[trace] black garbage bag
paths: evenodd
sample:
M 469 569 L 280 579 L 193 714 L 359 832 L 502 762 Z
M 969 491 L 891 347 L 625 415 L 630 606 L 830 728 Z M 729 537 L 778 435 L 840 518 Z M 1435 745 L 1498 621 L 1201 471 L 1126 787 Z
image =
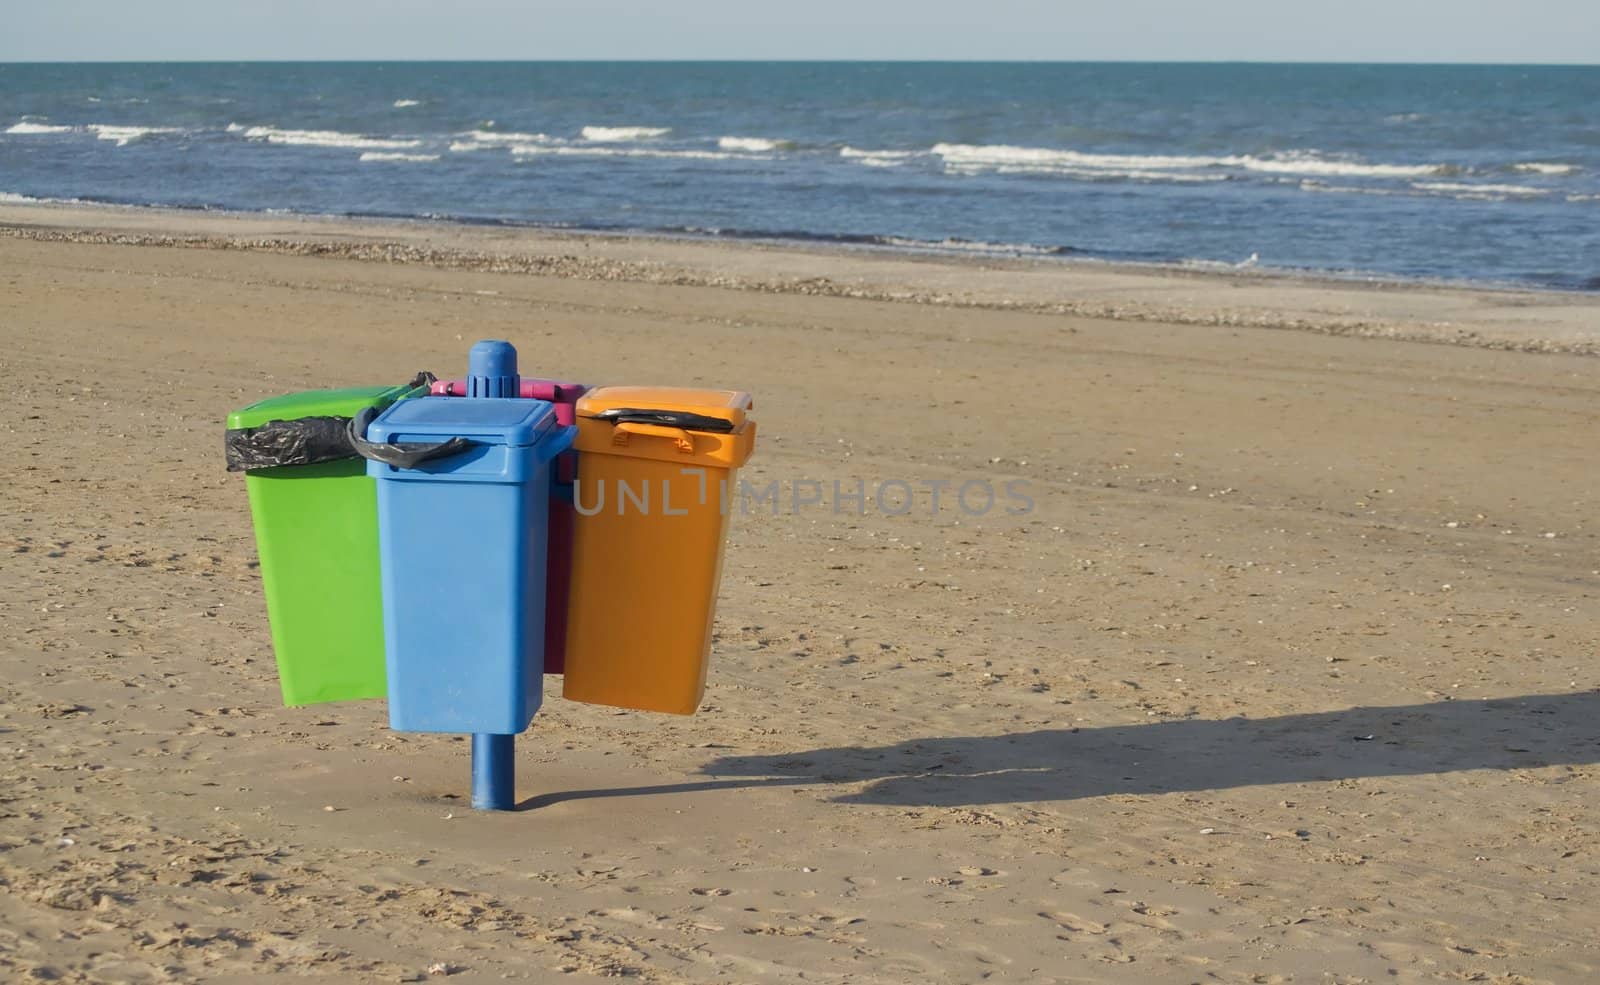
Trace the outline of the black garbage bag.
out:
M 252 428 L 228 429 L 225 434 L 225 456 L 227 472 L 235 472 L 274 467 L 310 465 L 343 459 L 361 457 L 350 432 L 351 417 L 327 416 L 274 421 Z M 432 373 L 420 371 L 410 384 L 413 388 L 431 385 L 436 379 Z
M 228 471 L 233 472 L 280 466 L 309 465 L 358 456 L 347 435 L 348 417 L 309 417 L 294 420 L 272 421 L 258 427 L 227 430 L 225 437 L 226 466 Z
M 731 420 L 683 411 L 659 409 L 619 408 L 605 409 L 593 415 L 590 419 L 622 423 L 652 424 L 683 429 L 719 433 L 731 433 L 735 426 Z

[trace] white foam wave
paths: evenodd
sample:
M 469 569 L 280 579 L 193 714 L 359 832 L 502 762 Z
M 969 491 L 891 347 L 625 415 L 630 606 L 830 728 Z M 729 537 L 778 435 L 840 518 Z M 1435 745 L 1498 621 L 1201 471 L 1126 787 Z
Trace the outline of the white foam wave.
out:
M 120 147 L 149 135 L 179 132 L 178 128 L 164 127 L 149 127 L 90 124 L 85 128 L 96 134 L 98 139 L 114 142 Z
M 1566 201 L 1572 203 L 1596 201 L 1600 201 L 1600 194 L 1572 194 L 1566 196 Z
M 419 154 L 400 152 L 378 151 L 367 151 L 360 154 L 359 162 L 431 162 L 439 160 L 440 154 Z
M 931 241 L 889 236 L 882 239 L 882 245 L 911 249 L 944 251 L 988 255 L 1054 255 L 1061 252 L 1051 248 L 1022 244 L 947 239 L 940 241 Z
M 670 132 L 671 128 L 659 127 L 644 127 L 636 126 L 624 127 L 586 126 L 580 131 L 583 139 L 595 142 L 628 142 L 649 139 L 663 136 Z
M 1529 199 L 1551 194 L 1551 190 L 1517 185 L 1495 184 L 1476 184 L 1461 182 L 1412 182 L 1405 188 L 1344 185 L 1330 184 L 1314 179 L 1306 179 L 1299 183 L 1300 190 L 1312 192 L 1382 196 L 1411 195 L 1439 196 L 1468 201 L 1504 201 L 1508 199 Z
M 1412 187 L 1420 191 L 1455 194 L 1491 196 L 1535 197 L 1549 194 L 1549 190 L 1527 186 L 1504 184 L 1475 184 L 1451 182 L 1413 182 Z
M 1057 167 L 1041 165 L 1015 165 L 989 166 L 958 164 L 946 164 L 946 173 L 962 175 L 995 174 L 1042 175 L 1078 178 L 1090 181 L 1138 181 L 1176 183 L 1202 183 L 1228 181 L 1230 176 L 1225 173 L 1202 173 L 1140 169 Z
M 74 128 L 70 126 L 43 124 L 24 121 L 15 124 L 7 129 L 5 133 L 15 135 L 33 135 L 54 134 L 72 132 Z
M 1067 150 L 1006 145 L 941 144 L 933 147 L 931 152 L 955 167 L 971 170 L 988 169 L 1031 169 L 1045 173 L 1069 168 L 1142 172 L 1146 173 L 1211 169 L 1236 169 L 1254 172 L 1349 177 L 1419 177 L 1440 174 L 1444 166 L 1435 164 L 1415 165 L 1378 164 L 1330 159 L 1309 151 L 1288 152 L 1266 158 L 1247 155 L 1206 156 L 1202 155 L 1126 155 L 1089 153 Z
M 389 138 L 377 138 L 334 131 L 285 130 L 269 127 L 256 126 L 244 130 L 244 137 L 253 140 L 263 140 L 269 143 L 294 146 L 306 146 L 370 150 L 398 150 L 417 147 L 423 142 L 415 139 Z
M 1067 167 L 1149 170 L 1189 169 L 1221 166 L 1229 163 L 1230 158 L 1214 157 L 1151 155 L 1117 155 L 1082 153 L 1077 151 L 1007 145 L 976 145 L 939 143 L 930 151 L 949 163 L 973 168 L 1026 166 L 1052 168 Z
M 775 151 L 792 148 L 794 144 L 790 141 L 766 138 L 752 137 L 722 136 L 717 140 L 718 147 L 723 150 L 756 153 L 769 153 Z
M 407 108 L 421 105 L 420 100 L 408 99 L 397 99 L 392 104 L 394 108 Z
M 863 166 L 886 168 L 899 166 L 918 156 L 916 151 L 864 150 L 844 145 L 839 152 L 841 158 L 852 160 Z
M 1405 192 L 1390 188 L 1336 185 L 1331 185 L 1315 179 L 1304 179 L 1299 182 L 1299 188 L 1304 191 L 1323 193 L 1350 194 L 1361 194 L 1381 196 L 1390 196 L 1398 194 L 1405 194 Z
M 728 152 L 631 148 L 570 146 L 513 145 L 510 149 L 513 154 L 520 156 L 554 155 L 559 156 L 606 157 L 713 160 L 749 159 L 747 155 Z
M 461 153 L 501 147 L 513 147 L 521 145 L 536 145 L 563 142 L 542 133 L 499 132 L 482 130 L 473 130 L 456 135 L 463 138 L 452 142 L 449 148 L 452 152 Z
M 246 128 L 241 124 L 234 122 L 230 122 L 225 128 L 226 132 L 233 133 L 243 132 Z
M 50 200 L 15 193 L 0 191 L 0 203 L 7 204 L 36 204 L 49 202 Z
M 1581 169 L 1576 165 L 1561 163 L 1531 162 L 1523 162 L 1511 165 L 1513 170 L 1544 175 L 1566 175 L 1575 173 Z
M 1422 177 L 1446 173 L 1449 169 L 1448 165 L 1434 164 L 1407 165 L 1365 163 L 1322 158 L 1311 152 L 1292 152 L 1269 158 L 1247 156 L 1224 159 L 1227 164 L 1255 172 L 1343 177 L 1399 178 L 1407 177 Z

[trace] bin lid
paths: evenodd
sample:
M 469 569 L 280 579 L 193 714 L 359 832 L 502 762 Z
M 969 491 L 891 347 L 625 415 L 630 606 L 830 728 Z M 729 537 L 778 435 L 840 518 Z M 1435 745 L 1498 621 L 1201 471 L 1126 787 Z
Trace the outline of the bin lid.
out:
M 527 399 L 538 399 L 560 404 L 573 404 L 584 394 L 587 388 L 584 384 L 544 379 L 522 377 L 520 381 L 520 397 Z M 430 392 L 434 395 L 453 396 L 466 396 L 468 388 L 467 380 L 440 380 L 432 384 Z
M 295 420 L 312 417 L 353 417 L 367 407 L 386 407 L 413 389 L 408 385 L 372 386 L 303 391 L 267 398 L 230 413 L 227 420 L 227 429 L 255 428 L 276 420 Z
M 726 432 L 737 432 L 743 428 L 753 404 L 750 394 L 740 391 L 673 387 L 621 386 L 608 386 L 592 389 L 576 403 L 578 417 L 595 417 L 608 411 L 629 410 L 678 412 L 720 419 L 728 422 L 728 426 L 715 429 Z
M 451 437 L 462 437 L 486 445 L 533 446 L 558 429 L 553 406 L 550 402 L 517 398 L 466 398 L 427 396 L 395 403 L 368 427 L 367 440 L 379 443 L 431 442 Z

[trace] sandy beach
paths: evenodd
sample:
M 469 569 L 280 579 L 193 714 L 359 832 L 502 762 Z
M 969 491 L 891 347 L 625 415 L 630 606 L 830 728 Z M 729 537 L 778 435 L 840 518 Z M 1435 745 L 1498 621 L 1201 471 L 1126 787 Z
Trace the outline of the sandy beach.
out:
M 527 230 L 0 204 L 0 368 L 7 378 L 0 510 L 0 975 L 8 981 L 120 982 L 389 981 L 898 982 L 1581 983 L 1600 979 L 1600 722 L 1596 440 L 1600 413 L 1600 297 L 1035 261 L 560 234 Z M 419 368 L 457 376 L 476 338 L 511 339 L 527 372 L 588 381 L 730 386 L 753 392 L 762 434 L 747 478 L 791 493 L 802 484 L 1022 482 L 1031 512 L 933 510 L 923 492 L 903 515 L 813 505 L 733 518 L 707 702 L 693 719 L 642 715 L 548 699 L 518 749 L 518 812 L 471 812 L 464 739 L 389 732 L 382 703 L 281 707 L 243 482 L 223 470 L 222 420 L 230 409 L 292 389 L 406 381 Z

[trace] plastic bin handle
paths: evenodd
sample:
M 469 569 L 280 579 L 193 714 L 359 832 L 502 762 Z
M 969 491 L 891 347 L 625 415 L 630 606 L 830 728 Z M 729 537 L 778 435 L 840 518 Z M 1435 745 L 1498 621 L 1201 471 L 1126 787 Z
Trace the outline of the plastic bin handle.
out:
M 363 458 L 406 469 L 413 469 L 424 463 L 462 453 L 478 443 L 466 438 L 453 437 L 439 443 L 377 443 L 368 441 L 365 436 L 368 427 L 378 414 L 377 409 L 368 407 L 359 412 L 348 424 L 348 437 L 356 452 Z
M 681 428 L 651 424 L 628 422 L 621 422 L 616 425 L 612 437 L 613 445 L 626 446 L 631 435 L 671 438 L 677 450 L 685 455 L 694 454 L 694 440 L 691 432 Z
M 620 425 L 626 423 L 655 425 L 686 430 L 694 430 L 717 433 L 731 433 L 735 428 L 734 422 L 727 419 L 683 411 L 656 409 L 624 408 L 610 408 L 592 415 L 593 419 L 607 421 Z

